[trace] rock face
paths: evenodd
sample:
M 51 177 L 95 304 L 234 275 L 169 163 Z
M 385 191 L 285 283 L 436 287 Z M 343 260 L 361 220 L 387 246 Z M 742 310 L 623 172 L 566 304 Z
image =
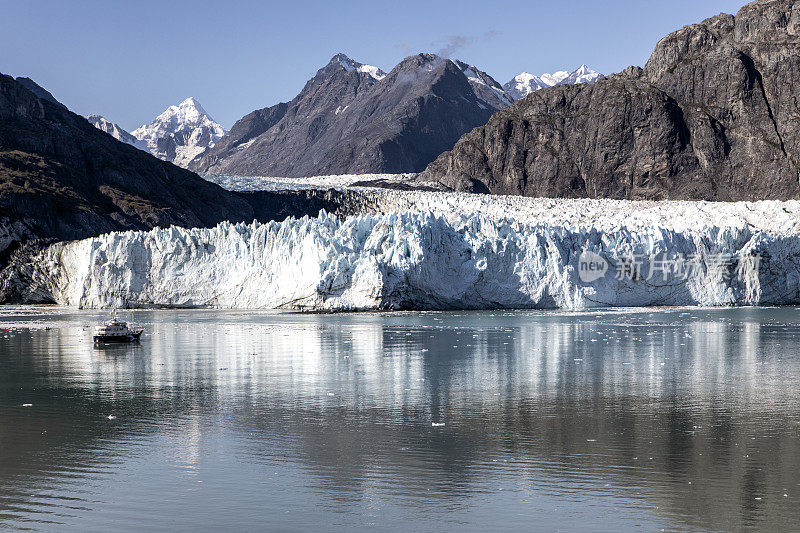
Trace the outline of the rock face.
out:
M 592 83 L 601 77 L 600 73 L 590 68 L 583 64 L 577 69 L 571 72 L 565 71 L 559 71 L 551 74 L 545 73 L 540 76 L 536 76 L 527 72 L 524 72 L 516 76 L 503 86 L 504 91 L 515 100 L 523 98 L 529 94 L 543 88 L 560 85 L 587 83 Z
M 98 129 L 107 133 L 116 139 L 122 142 L 133 146 L 142 150 L 147 150 L 147 142 L 138 139 L 115 123 L 109 121 L 101 115 L 92 114 L 85 117 L 87 120 Z
M 456 190 L 535 196 L 729 200 L 750 199 L 782 199 L 799 197 L 798 166 L 800 151 L 800 2 L 793 0 L 762 0 L 744 6 L 736 16 L 722 14 L 678 31 L 660 40 L 644 68 L 633 67 L 590 85 L 566 85 L 540 90 L 493 116 L 489 123 L 465 135 L 450 152 L 444 153 L 418 177 L 424 181 L 438 181 Z
M 294 177 L 333 174 L 418 172 L 442 152 L 451 148 L 461 135 L 488 120 L 492 113 L 509 104 L 511 100 L 496 81 L 475 67 L 429 54 L 421 54 L 405 59 L 388 74 L 338 54 L 310 80 L 299 95 L 290 102 L 253 112 L 236 123 L 229 134 L 190 165 L 190 169 L 200 172 L 229 174 Z
M 77 239 L 116 230 L 143 229 L 169 225 L 198 226 L 213 225 L 223 220 L 251 220 L 253 212 L 249 204 L 240 197 L 202 179 L 196 175 L 120 142 L 91 125 L 86 119 L 69 111 L 62 105 L 38 96 L 10 77 L 0 74 L 0 253 L 16 242 L 36 238 Z
M 212 119 L 195 98 L 190 97 L 176 106 L 170 106 L 151 123 L 140 127 L 133 131 L 132 135 L 144 143 L 148 151 L 160 159 L 172 162 L 177 165 L 186 168 L 193 159 L 214 145 L 226 132 L 223 127 Z

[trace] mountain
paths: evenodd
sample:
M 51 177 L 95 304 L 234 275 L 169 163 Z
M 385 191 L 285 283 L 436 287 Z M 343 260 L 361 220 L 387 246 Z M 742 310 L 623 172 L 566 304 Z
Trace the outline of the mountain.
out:
M 486 73 L 473 66 L 457 60 L 451 60 L 466 77 L 474 93 L 482 100 L 497 109 L 501 109 L 511 104 L 514 100 L 504 89 L 502 86 Z
M 93 114 L 86 116 L 87 121 L 88 121 L 97 128 L 111 135 L 118 140 L 122 142 L 133 146 L 142 150 L 147 150 L 147 143 L 138 139 L 126 131 L 117 124 L 109 121 L 101 115 Z
M 132 135 L 146 144 L 148 150 L 155 156 L 185 168 L 196 157 L 207 149 L 213 146 L 226 132 L 223 127 L 212 119 L 195 98 L 189 97 L 176 106 L 170 106 L 151 123 L 140 127 L 133 131 Z
M 199 172 L 297 177 L 314 175 L 356 173 L 394 173 L 420 171 L 440 153 L 451 148 L 462 134 L 486 122 L 492 113 L 508 105 L 512 100 L 495 80 L 476 67 L 430 54 L 419 54 L 406 58 L 387 74 L 374 67 L 359 63 L 339 53 L 312 78 L 292 101 L 255 111 L 240 119 L 220 142 L 193 162 L 190 168 Z
M 529 94 L 543 88 L 559 85 L 586 83 L 592 83 L 598 79 L 601 75 L 600 73 L 591 69 L 584 64 L 577 69 L 571 72 L 565 71 L 558 71 L 551 74 L 545 73 L 539 76 L 524 72 L 516 76 L 503 86 L 504 91 L 515 100 L 523 98 Z
M 678 30 L 659 41 L 644 68 L 632 67 L 591 84 L 563 85 L 540 90 L 495 114 L 487 124 L 468 133 L 451 150 L 439 156 L 417 179 L 437 181 L 453 189 L 534 196 L 651 199 L 754 200 L 799 198 L 800 194 L 800 98 L 800 0 L 760 0 L 743 6 L 736 15 L 722 14 Z
M 116 230 L 152 228 L 158 226 L 209 226 L 224 220 L 252 220 L 253 210 L 241 197 L 206 181 L 194 174 L 118 141 L 95 127 L 84 118 L 45 97 L 40 97 L 10 76 L 0 74 L 0 253 L 17 241 L 33 238 L 77 239 Z
M 592 83 L 602 76 L 600 73 L 590 68 L 583 64 L 579 68 L 572 72 L 566 77 L 562 79 L 557 83 L 560 85 L 569 85 L 585 83 Z
M 504 85 L 503 88 L 507 94 L 515 100 L 521 99 L 531 93 L 543 88 L 551 86 L 551 84 L 546 83 L 542 78 L 526 72 L 522 72 Z
M 553 73 L 545 73 L 540 76 L 543 82 L 549 86 L 554 86 L 559 84 L 570 75 L 570 71 L 557 71 Z

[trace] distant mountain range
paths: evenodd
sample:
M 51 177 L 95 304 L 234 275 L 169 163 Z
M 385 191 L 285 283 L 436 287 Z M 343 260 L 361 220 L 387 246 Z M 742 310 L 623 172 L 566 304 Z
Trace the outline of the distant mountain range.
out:
M 342 54 L 338 54 L 312 78 L 292 101 L 257 110 L 237 121 L 229 134 L 191 163 L 188 168 L 199 172 L 296 177 L 327 174 L 416 172 L 421 170 L 443 151 L 451 148 L 461 135 L 486 122 L 493 113 L 511 104 L 514 100 L 495 79 L 475 66 L 430 54 L 409 56 L 387 73 L 378 68 L 360 63 Z
M 540 76 L 536 76 L 527 72 L 524 72 L 516 76 L 503 86 L 503 90 L 515 100 L 523 98 L 529 94 L 543 88 L 559 85 L 566 85 L 586 83 L 592 83 L 602 76 L 600 73 L 588 67 L 584 64 L 571 72 L 565 70 L 552 73 L 545 73 Z
M 176 106 L 171 106 L 152 122 L 129 133 L 115 123 L 99 115 L 90 115 L 86 118 L 95 126 L 122 141 L 182 167 L 205 173 L 232 173 L 246 175 L 304 176 L 333 173 L 413 172 L 421 170 L 443 151 L 451 148 L 461 135 L 487 121 L 490 115 L 537 89 L 558 84 L 591 82 L 600 75 L 584 65 L 573 72 L 562 71 L 538 77 L 523 73 L 504 86 L 474 65 L 429 54 L 408 57 L 388 74 L 379 68 L 356 61 L 343 54 L 336 54 L 292 101 L 254 111 L 236 122 L 230 133 L 212 119 L 195 98 L 188 98 Z

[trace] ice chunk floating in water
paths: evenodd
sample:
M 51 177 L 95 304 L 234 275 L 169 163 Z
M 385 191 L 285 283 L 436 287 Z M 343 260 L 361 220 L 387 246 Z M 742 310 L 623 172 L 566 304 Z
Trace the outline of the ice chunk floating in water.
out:
M 448 215 L 417 212 L 354 216 L 341 220 L 323 212 L 316 218 L 288 219 L 282 222 L 242 224 L 223 223 L 212 229 L 157 229 L 147 232 L 124 232 L 49 246 L 22 273 L 31 294 L 45 295 L 57 303 L 82 307 L 164 305 L 239 308 L 286 308 L 332 310 L 369 309 L 584 308 L 603 306 L 791 304 L 800 302 L 800 240 L 796 233 L 778 234 L 754 229 L 747 224 L 718 227 L 698 223 L 697 227 L 641 226 L 635 228 L 526 222 L 454 213 Z M 695 258 L 690 274 L 662 270 L 651 276 L 645 271 L 625 274 L 620 262 L 627 257 Z M 588 250 L 609 264 L 604 275 L 586 282 L 579 273 L 580 261 Z M 730 258 L 726 265 L 718 260 L 720 255 Z

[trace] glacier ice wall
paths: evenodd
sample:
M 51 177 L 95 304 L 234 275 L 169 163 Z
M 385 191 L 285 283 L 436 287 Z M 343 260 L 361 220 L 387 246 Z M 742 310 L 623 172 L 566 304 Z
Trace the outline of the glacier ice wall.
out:
M 242 224 L 223 223 L 212 229 L 157 229 L 147 232 L 124 232 L 49 246 L 33 261 L 27 282 L 37 294 L 48 293 L 56 303 L 83 307 L 160 305 L 238 308 L 287 308 L 328 310 L 391 309 L 580 308 L 606 306 L 800 304 L 800 236 L 796 233 L 770 233 L 746 223 L 718 226 L 701 224 L 677 229 L 663 225 L 594 227 L 590 225 L 555 224 L 473 214 L 417 212 L 354 216 L 341 220 L 323 212 L 316 218 L 288 219 L 282 222 Z M 696 257 L 693 274 L 621 275 L 620 258 L 636 256 L 670 258 Z M 607 274 L 588 283 L 579 276 L 579 261 L 586 250 L 596 254 L 609 264 Z M 720 253 L 732 257 L 728 265 L 713 259 Z

